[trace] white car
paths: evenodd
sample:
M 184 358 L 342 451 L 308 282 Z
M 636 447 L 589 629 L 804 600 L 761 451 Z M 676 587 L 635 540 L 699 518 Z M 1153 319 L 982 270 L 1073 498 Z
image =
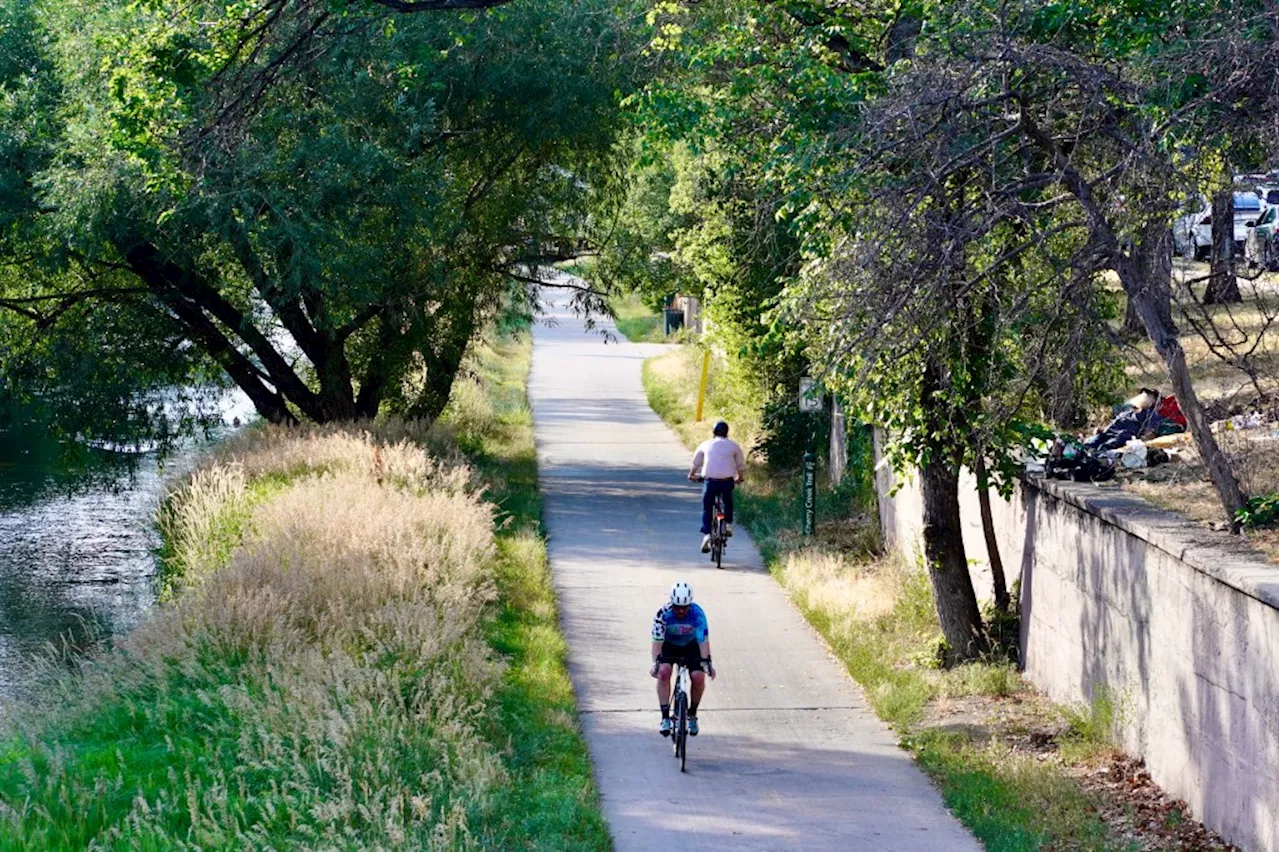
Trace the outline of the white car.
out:
M 1202 198 L 1202 206 L 1194 213 L 1180 217 L 1174 222 L 1173 231 L 1174 250 L 1187 259 L 1206 259 L 1209 255 L 1212 243 L 1211 225 L 1212 204 Z M 1252 192 L 1235 192 L 1233 202 L 1234 238 L 1237 256 L 1242 255 L 1248 228 L 1256 224 L 1263 212 L 1264 206 L 1258 195 Z
M 1280 207 L 1269 205 L 1254 227 L 1248 229 L 1244 252 L 1246 265 L 1251 269 L 1255 268 L 1276 271 L 1280 263 L 1280 242 L 1278 242 L 1277 223 Z

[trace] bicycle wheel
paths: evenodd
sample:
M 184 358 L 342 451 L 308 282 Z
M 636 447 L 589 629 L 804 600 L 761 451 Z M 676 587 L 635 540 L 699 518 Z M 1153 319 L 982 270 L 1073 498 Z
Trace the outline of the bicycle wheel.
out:
M 676 754 L 680 762 L 681 773 L 685 771 L 687 748 L 687 731 L 688 717 L 687 698 L 682 692 L 677 701 L 677 721 Z
M 715 556 L 715 561 L 717 569 L 723 569 L 722 560 L 724 551 L 727 546 L 727 538 L 725 529 L 726 523 L 721 511 L 716 520 L 716 536 L 719 543 Z
M 673 722 L 673 728 L 671 732 L 671 742 L 673 749 L 673 757 L 680 758 L 680 748 L 678 735 L 679 727 L 679 709 L 685 696 L 679 686 L 679 674 L 677 668 L 674 675 L 676 682 L 673 698 L 673 712 L 671 717 Z

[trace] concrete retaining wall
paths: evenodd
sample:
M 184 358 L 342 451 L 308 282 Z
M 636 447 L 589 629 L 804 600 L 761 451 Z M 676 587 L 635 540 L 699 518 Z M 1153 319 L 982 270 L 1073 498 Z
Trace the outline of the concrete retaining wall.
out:
M 1120 743 L 1129 754 L 1142 755 L 1156 783 L 1187 803 L 1197 818 L 1243 849 L 1278 852 L 1280 692 L 1280 618 L 1277 611 L 1280 573 L 1230 535 L 1208 531 L 1111 486 L 1040 481 L 1023 483 L 1009 502 L 992 495 L 993 518 L 1008 581 L 1020 580 L 1023 668 L 1028 679 L 1059 703 L 1088 702 L 1100 687 L 1110 690 L 1121 710 Z M 910 557 L 920 553 L 921 497 L 917 481 L 906 482 L 893 495 L 894 475 L 878 467 L 877 488 L 886 541 Z M 962 486 L 962 513 L 968 558 L 986 561 L 975 482 L 970 476 Z M 976 565 L 975 582 L 980 595 L 989 594 L 989 575 Z

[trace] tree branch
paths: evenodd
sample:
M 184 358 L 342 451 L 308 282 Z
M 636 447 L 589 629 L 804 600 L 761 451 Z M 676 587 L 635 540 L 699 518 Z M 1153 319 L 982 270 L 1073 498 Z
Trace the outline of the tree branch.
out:
M 429 11 L 444 11 L 481 10 L 504 5 L 512 0 L 369 0 L 376 4 L 400 13 L 411 13 Z

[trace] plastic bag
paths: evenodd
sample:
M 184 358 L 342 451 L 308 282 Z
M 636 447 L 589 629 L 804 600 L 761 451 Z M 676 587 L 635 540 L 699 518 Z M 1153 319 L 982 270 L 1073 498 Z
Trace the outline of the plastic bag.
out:
M 1146 466 L 1147 446 L 1141 440 L 1131 439 L 1124 445 L 1120 458 L 1121 465 L 1127 469 L 1138 469 Z

